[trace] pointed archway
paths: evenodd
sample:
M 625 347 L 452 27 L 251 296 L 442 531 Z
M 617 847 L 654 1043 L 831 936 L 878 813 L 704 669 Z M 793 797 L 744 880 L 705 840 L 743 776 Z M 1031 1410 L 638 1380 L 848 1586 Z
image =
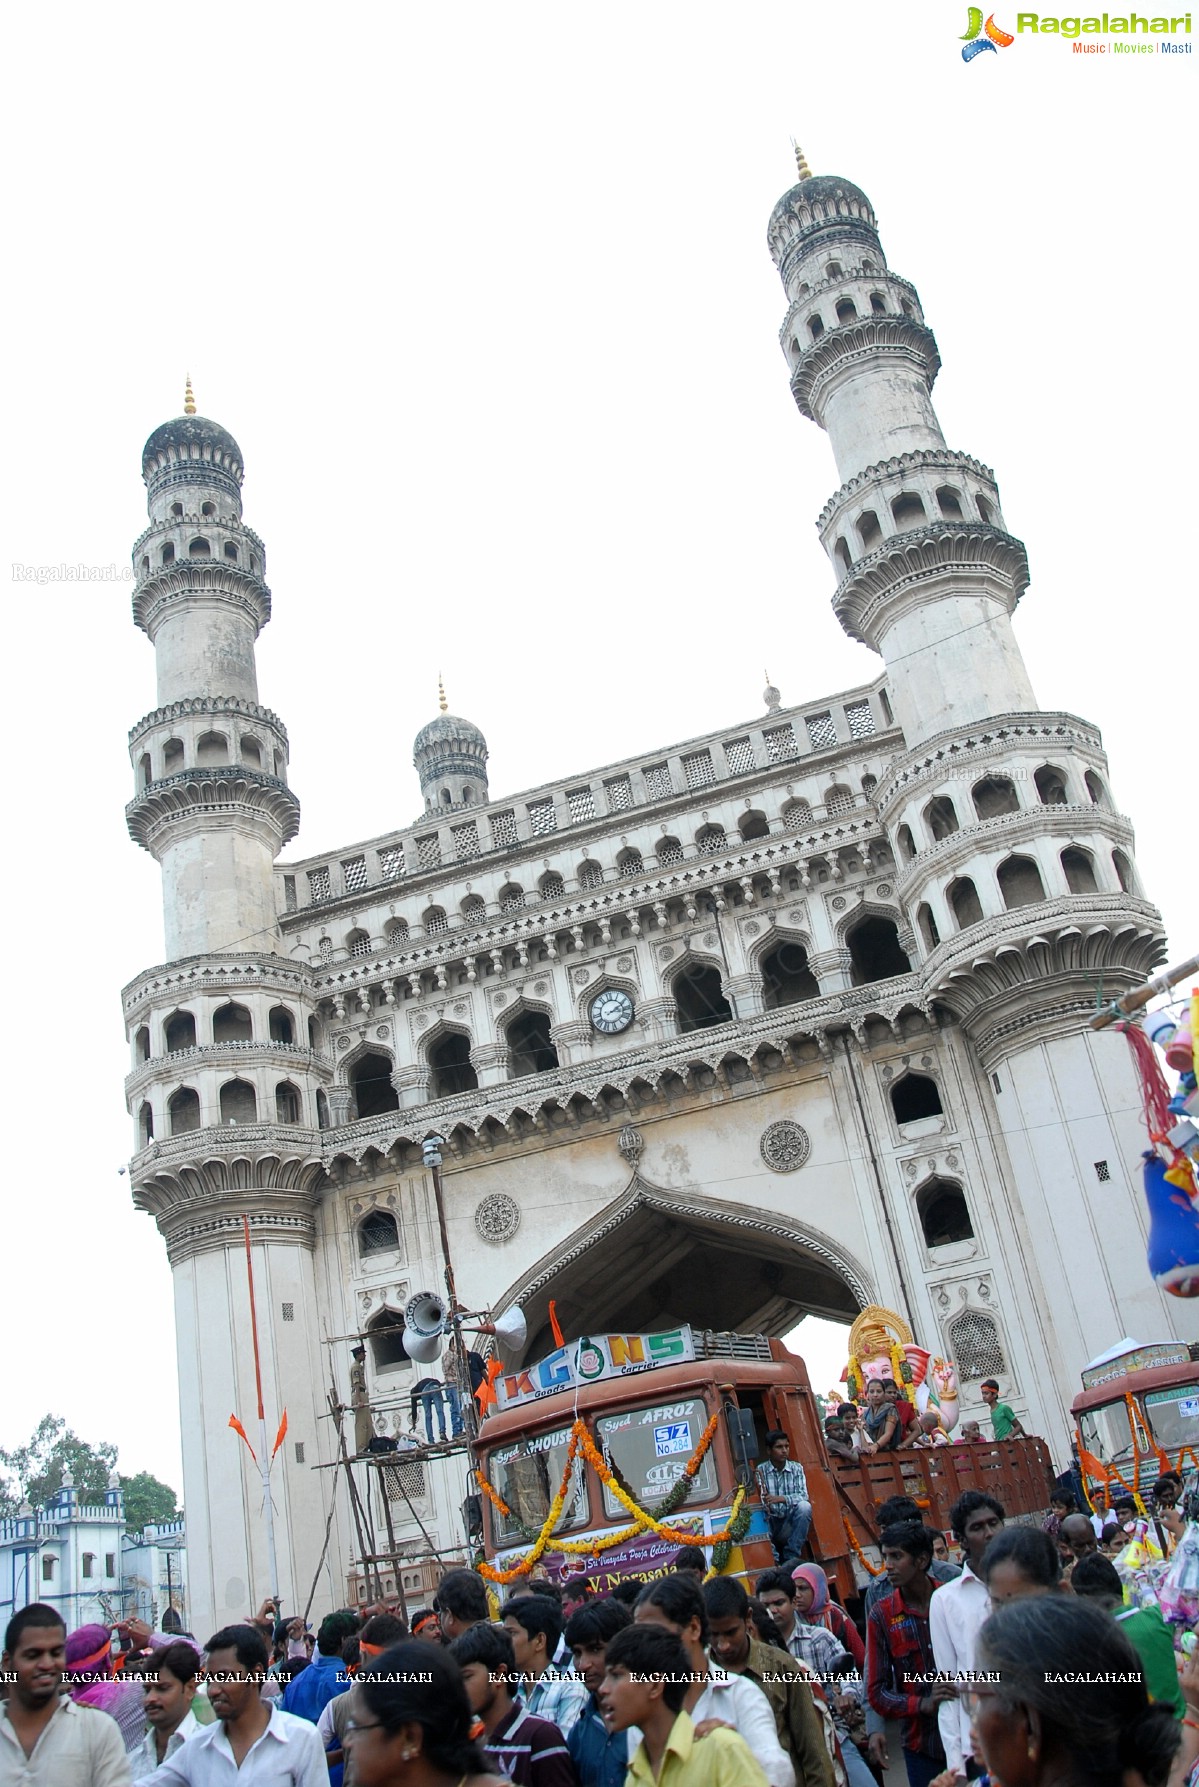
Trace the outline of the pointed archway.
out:
M 647 1333 L 685 1322 L 696 1328 L 785 1336 L 807 1314 L 848 1322 L 875 1299 L 870 1277 L 858 1261 L 824 1233 L 771 1211 L 663 1189 L 636 1173 L 622 1196 L 538 1261 L 497 1303 L 497 1311 L 519 1303 L 527 1316 L 528 1338 L 521 1360 L 536 1359 L 553 1349 L 547 1305 L 554 1298 L 563 1327 L 576 1334 L 595 1329 Z

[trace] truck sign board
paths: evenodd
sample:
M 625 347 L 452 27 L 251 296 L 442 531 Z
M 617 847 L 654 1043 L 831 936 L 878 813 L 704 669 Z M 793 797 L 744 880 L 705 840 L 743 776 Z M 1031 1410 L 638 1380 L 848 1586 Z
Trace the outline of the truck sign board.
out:
M 501 1375 L 495 1382 L 498 1411 L 538 1400 L 552 1394 L 602 1380 L 627 1377 L 660 1366 L 692 1362 L 696 1358 L 691 1328 L 685 1325 L 665 1332 L 653 1334 L 607 1334 L 584 1336 L 560 1348 L 543 1359 L 516 1372 Z M 676 1442 L 669 1450 L 691 1451 L 691 1444 L 682 1445 L 681 1435 L 675 1435 Z

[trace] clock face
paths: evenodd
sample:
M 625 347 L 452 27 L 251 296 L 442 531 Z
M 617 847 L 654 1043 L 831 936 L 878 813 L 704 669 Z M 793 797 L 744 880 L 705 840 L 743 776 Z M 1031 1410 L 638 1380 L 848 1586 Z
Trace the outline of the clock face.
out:
M 616 989 L 608 988 L 598 994 L 593 1000 L 590 1007 L 590 1020 L 596 1030 L 605 1034 L 614 1034 L 624 1031 L 631 1023 L 634 1016 L 634 1004 L 627 994 Z

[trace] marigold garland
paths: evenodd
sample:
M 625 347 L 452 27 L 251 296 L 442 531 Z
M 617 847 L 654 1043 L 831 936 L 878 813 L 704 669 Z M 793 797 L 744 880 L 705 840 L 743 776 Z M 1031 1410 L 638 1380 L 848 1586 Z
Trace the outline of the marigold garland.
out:
M 552 1550 L 573 1555 L 593 1555 L 649 1531 L 679 1546 L 714 1546 L 713 1561 L 724 1547 L 722 1568 L 730 1550 L 748 1528 L 745 1487 L 740 1486 L 734 1498 L 728 1525 L 722 1533 L 707 1535 L 689 1533 L 663 1523 L 660 1518 L 672 1496 L 679 1495 L 673 1506 L 679 1506 L 686 1496 L 720 1423 L 717 1415 L 712 1416 L 682 1475 L 655 1514 L 643 1509 L 617 1482 L 580 1416 L 572 1425 L 562 1481 L 545 1520 L 534 1539 L 532 1548 L 507 1569 L 499 1570 L 484 1561 L 476 1568 L 489 1583 L 506 1584 L 528 1574 L 547 1548 L 564 1508 L 576 1458 L 580 1452 L 635 1520 L 630 1526 L 592 1540 L 558 1541 Z M 475 1474 L 488 1499 L 504 1514 L 511 1512 L 479 1470 Z
M 681 1507 L 688 1497 L 695 1477 L 712 1443 L 719 1425 L 719 1416 L 715 1413 L 708 1422 L 695 1449 L 679 1477 L 665 1497 L 650 1512 L 652 1519 L 661 1520 Z M 512 1518 L 512 1511 L 480 1470 L 476 1468 L 474 1476 L 481 1489 L 494 1508 L 504 1517 Z M 530 1529 L 517 1519 L 520 1535 L 535 1544 L 539 1535 L 538 1529 Z
M 850 1524 L 848 1517 L 843 1514 L 843 1523 L 846 1534 L 849 1539 L 852 1549 L 858 1560 L 871 1577 L 877 1577 L 883 1573 L 882 1566 L 875 1567 L 865 1555 L 859 1542 Z

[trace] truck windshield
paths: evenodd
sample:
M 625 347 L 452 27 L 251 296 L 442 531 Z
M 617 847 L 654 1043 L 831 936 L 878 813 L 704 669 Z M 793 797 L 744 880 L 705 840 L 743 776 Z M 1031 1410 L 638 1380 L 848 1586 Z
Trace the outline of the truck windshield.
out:
M 1145 1395 L 1145 1409 L 1157 1444 L 1164 1451 L 1175 1451 L 1185 1447 L 1199 1447 L 1199 1384 L 1178 1386 L 1151 1392 Z
M 563 1478 L 569 1441 L 568 1427 L 548 1433 L 526 1437 L 511 1445 L 499 1447 L 488 1458 L 488 1480 L 511 1511 L 507 1517 L 493 1509 L 496 1543 L 508 1544 L 538 1530 L 544 1522 Z M 581 1459 L 576 1461 L 571 1492 L 555 1530 L 560 1532 L 586 1523 L 588 1508 L 585 1468 Z
M 694 1398 L 671 1404 L 659 1404 L 598 1419 L 596 1426 L 602 1452 L 624 1488 L 642 1507 L 651 1507 L 663 1499 L 683 1472 L 707 1425 L 708 1412 L 702 1399 Z M 717 1490 L 717 1476 L 711 1447 L 697 1473 L 686 1503 L 689 1507 L 714 1498 Z M 626 1518 L 628 1513 L 609 1488 L 604 1486 L 604 1509 L 609 1518 Z
M 1121 1400 L 1080 1413 L 1079 1426 L 1083 1445 L 1100 1463 L 1107 1464 L 1134 1457 L 1134 1448 L 1127 1405 Z M 1148 1450 L 1138 1425 L 1136 1449 L 1145 1454 Z

